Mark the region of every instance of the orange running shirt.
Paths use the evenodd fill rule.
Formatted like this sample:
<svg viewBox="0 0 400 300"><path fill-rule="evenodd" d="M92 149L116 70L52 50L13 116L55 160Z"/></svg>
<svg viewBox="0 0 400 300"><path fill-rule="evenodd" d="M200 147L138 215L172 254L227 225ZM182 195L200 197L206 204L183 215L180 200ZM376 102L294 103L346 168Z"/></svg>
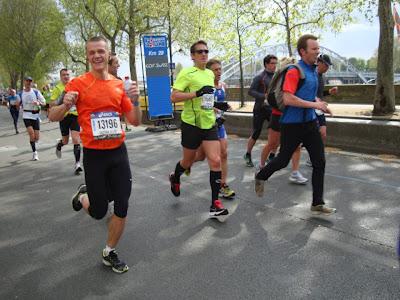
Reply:
<svg viewBox="0 0 400 300"><path fill-rule="evenodd" d="M111 139L98 140L94 139L92 130L91 119L91 113L98 112L117 112L120 117L122 113L131 111L133 106L124 91L123 82L110 75L110 80L103 80L95 78L93 74L89 72L71 80L65 87L65 92L75 91L79 93L76 105L78 114L78 119L81 129L80 136L82 141L83 147L93 149L113 149L119 147L125 139L125 133L122 129L122 133L120 137Z"/></svg>

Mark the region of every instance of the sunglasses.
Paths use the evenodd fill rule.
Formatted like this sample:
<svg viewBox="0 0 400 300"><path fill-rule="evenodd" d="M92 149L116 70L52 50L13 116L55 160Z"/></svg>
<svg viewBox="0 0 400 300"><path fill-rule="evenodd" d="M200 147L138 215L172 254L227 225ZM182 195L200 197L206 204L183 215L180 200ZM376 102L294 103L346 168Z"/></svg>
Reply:
<svg viewBox="0 0 400 300"><path fill-rule="evenodd" d="M209 52L210 51L206 49L204 50L195 50L194 52L198 54L208 54Z"/></svg>

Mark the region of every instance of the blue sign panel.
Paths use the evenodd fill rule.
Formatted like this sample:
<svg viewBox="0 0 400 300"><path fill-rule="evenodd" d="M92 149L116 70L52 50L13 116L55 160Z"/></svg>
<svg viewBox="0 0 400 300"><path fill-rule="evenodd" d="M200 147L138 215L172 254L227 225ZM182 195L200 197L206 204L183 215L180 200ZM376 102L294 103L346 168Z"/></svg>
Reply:
<svg viewBox="0 0 400 300"><path fill-rule="evenodd" d="M168 43L166 35L145 35L147 36L142 36L143 42L144 57L148 95L149 117L151 119L156 119L171 118L173 115L173 110L170 98L171 91L169 71L168 50Z"/></svg>

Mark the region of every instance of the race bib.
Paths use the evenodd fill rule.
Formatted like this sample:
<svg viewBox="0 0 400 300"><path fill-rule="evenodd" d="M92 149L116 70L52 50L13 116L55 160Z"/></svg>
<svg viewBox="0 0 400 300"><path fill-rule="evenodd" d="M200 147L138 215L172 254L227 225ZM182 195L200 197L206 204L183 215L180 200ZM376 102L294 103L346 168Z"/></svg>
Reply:
<svg viewBox="0 0 400 300"><path fill-rule="evenodd" d="M91 114L91 121L93 137L97 140L110 139L121 138L122 132L119 115L117 112L97 112Z"/></svg>
<svg viewBox="0 0 400 300"><path fill-rule="evenodd" d="M210 110L213 109L214 101L214 94L204 94L202 97L202 101L201 108L206 110Z"/></svg>

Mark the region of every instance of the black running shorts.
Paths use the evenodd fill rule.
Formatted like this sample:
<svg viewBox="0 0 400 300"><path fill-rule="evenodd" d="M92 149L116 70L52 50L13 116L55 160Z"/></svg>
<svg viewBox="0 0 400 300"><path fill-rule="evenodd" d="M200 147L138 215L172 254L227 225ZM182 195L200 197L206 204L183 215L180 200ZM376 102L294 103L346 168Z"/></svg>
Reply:
<svg viewBox="0 0 400 300"><path fill-rule="evenodd" d="M317 115L317 118L319 127L326 126L326 119L324 114L320 115Z"/></svg>
<svg viewBox="0 0 400 300"><path fill-rule="evenodd" d="M35 130L40 130L40 123L39 119L34 120L32 119L23 119L24 123L26 128L31 127Z"/></svg>
<svg viewBox="0 0 400 300"><path fill-rule="evenodd" d="M89 208L89 214L96 219L100 219L104 217L108 210L108 205L110 201L114 201L114 214L121 218L125 218L127 214L129 198L130 198L132 183L132 178L127 151L124 142L119 148L108 150L102 150L83 148L83 159L85 178L90 205Z"/></svg>
<svg viewBox="0 0 400 300"><path fill-rule="evenodd" d="M200 147L202 141L219 141L218 135L217 128L218 127L214 126L210 129L201 129L195 126L186 123L182 121L181 126L181 145L186 148L190 149L195 150Z"/></svg>
<svg viewBox="0 0 400 300"><path fill-rule="evenodd" d="M69 114L65 116L63 120L59 122L60 129L62 136L69 136L70 130L76 131L78 132L80 131L80 127L78 121L78 117L75 115Z"/></svg>
<svg viewBox="0 0 400 300"><path fill-rule="evenodd" d="M277 132L280 132L280 120L281 116L279 115L272 114L271 117L271 119L269 123L268 128L269 128Z"/></svg>

